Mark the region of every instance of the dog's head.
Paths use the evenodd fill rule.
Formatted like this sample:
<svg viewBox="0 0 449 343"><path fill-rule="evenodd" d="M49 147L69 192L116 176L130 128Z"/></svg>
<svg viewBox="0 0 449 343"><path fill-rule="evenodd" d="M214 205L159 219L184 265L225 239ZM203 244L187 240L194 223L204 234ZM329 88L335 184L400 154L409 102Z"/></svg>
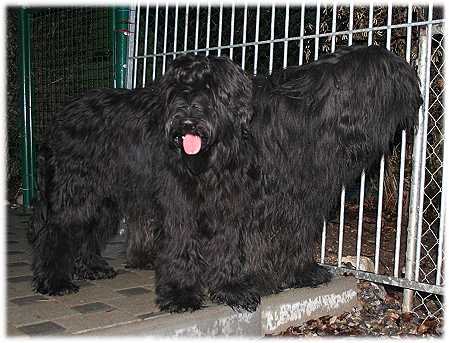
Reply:
<svg viewBox="0 0 449 343"><path fill-rule="evenodd" d="M195 175L200 174L219 159L220 149L229 151L238 141L252 116L251 99L252 88L250 79L246 75L243 70L227 58L221 57L187 55L176 58L160 82L162 100L165 135L168 145L176 154L180 162L187 166L188 170Z"/></svg>

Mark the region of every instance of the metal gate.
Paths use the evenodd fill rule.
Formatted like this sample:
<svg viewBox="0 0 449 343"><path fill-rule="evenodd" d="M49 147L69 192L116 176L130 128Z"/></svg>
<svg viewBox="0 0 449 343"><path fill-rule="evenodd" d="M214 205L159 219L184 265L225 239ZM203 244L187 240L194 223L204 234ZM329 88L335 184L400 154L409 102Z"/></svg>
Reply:
<svg viewBox="0 0 449 343"><path fill-rule="evenodd" d="M444 278L444 255L443 246L444 232L449 222L447 211L449 184L449 142L444 139L444 133L449 131L449 120L445 120L443 96L444 86L444 19L439 8L423 4L416 6L409 4L394 6L390 3L361 6L350 3L317 4L278 3L268 5L227 2L218 3L190 2L170 4L166 2L136 3L130 10L127 82L127 88L143 87L165 73L167 66L177 55L187 53L225 55L237 62L249 73L269 73L277 69L310 62L339 47L353 44L382 45L398 54L416 67L421 83L421 89L424 102L419 114L419 127L413 137L408 137L406 132L402 132L401 143L395 150L390 162L382 158L375 180L369 179L362 173L359 184L353 189L342 189L340 209L335 219L323 224L321 251L318 258L322 263L335 268L337 272L351 272L360 278L404 288L403 310L417 312L425 316L441 317L443 313L442 301Z"/></svg>

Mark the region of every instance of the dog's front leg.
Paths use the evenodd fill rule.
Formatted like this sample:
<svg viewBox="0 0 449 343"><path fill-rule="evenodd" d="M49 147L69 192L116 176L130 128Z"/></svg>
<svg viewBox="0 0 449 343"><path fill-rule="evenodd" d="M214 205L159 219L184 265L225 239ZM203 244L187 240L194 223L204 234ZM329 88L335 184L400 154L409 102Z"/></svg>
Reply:
<svg viewBox="0 0 449 343"><path fill-rule="evenodd" d="M200 276L200 263L197 243L189 237L182 235L182 237L167 237L161 242L156 265L156 285L157 303L162 311L176 312L200 310L203 301L203 297Z"/></svg>
<svg viewBox="0 0 449 343"><path fill-rule="evenodd" d="M201 258L199 242L195 238L196 225L186 208L182 209L171 204L170 208L165 209L165 218L162 223L162 236L158 243L156 266L156 301L161 310L172 312L192 311L200 309L203 302L203 294L201 284L201 275L204 263Z"/></svg>

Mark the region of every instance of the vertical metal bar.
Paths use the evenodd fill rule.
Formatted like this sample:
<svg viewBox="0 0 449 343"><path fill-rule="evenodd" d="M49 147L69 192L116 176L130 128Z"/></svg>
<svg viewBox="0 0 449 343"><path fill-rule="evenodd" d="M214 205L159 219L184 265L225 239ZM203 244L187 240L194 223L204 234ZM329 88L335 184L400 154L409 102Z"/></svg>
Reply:
<svg viewBox="0 0 449 343"><path fill-rule="evenodd" d="M358 219L357 240L356 261L356 270L360 269L361 244L362 240L363 217L364 207L364 202L365 180L365 170L363 170L361 176L360 184L359 207Z"/></svg>
<svg viewBox="0 0 449 343"><path fill-rule="evenodd" d="M198 46L199 34L199 30L200 12L200 4L199 0L197 2L196 13L196 17L195 36L195 41L194 45L195 55L197 54Z"/></svg>
<svg viewBox="0 0 449 343"><path fill-rule="evenodd" d="M117 56L116 60L115 71L115 77L116 81L115 83L117 88L125 88L126 84L127 68L127 61L128 39L128 30L127 32L129 17L129 8L125 7L119 7L115 9L115 17L114 15L116 21L115 26L115 37L117 38L117 42L115 54Z"/></svg>
<svg viewBox="0 0 449 343"><path fill-rule="evenodd" d="M344 231L344 223L345 219L344 215L345 205L345 185L342 186L341 195L340 208L339 229L338 253L338 260L337 264L339 268L342 266L343 239ZM335 44L336 38L335 34L336 30L336 25L337 3L335 0L333 4L332 21L332 27L331 48L331 52L335 52Z"/></svg>
<svg viewBox="0 0 449 343"><path fill-rule="evenodd" d="M380 161L379 182L378 206L377 210L376 231L375 259L375 271L376 275L379 272L381 236L382 226L383 199L384 182L385 164L385 157L383 154ZM390 51L391 33L391 27L390 29L392 18L392 4L390 0L388 4L387 17L387 27L386 48Z"/></svg>
<svg viewBox="0 0 449 343"><path fill-rule="evenodd" d="M175 6L175 10L174 29L174 35L173 50L174 54L173 55L173 59L175 59L176 58L178 33L178 27L179 9L179 4L180 3L176 2Z"/></svg>
<svg viewBox="0 0 449 343"><path fill-rule="evenodd" d="M210 29L211 11L211 5L208 1L207 23L206 32L206 51L205 53L207 57L209 55L210 39Z"/></svg>
<svg viewBox="0 0 449 343"><path fill-rule="evenodd" d="M148 52L148 42L149 16L149 3L147 3L146 8L145 24L144 43L144 55L146 56ZM147 61L147 57L144 57L143 60L142 80L142 87L145 87L146 83L146 73Z"/></svg>
<svg viewBox="0 0 449 343"><path fill-rule="evenodd" d="M244 13L243 33L242 41L243 45L242 50L242 69L245 70L246 51L246 45L245 47L246 42L247 24L247 17L248 7L247 0L245 0Z"/></svg>
<svg viewBox="0 0 449 343"><path fill-rule="evenodd" d="M166 67L166 56L167 50L168 30L168 23L169 9L169 5L167 1L165 9L164 28L164 39L163 48L162 67L162 75L166 74L165 73Z"/></svg>
<svg viewBox="0 0 449 343"><path fill-rule="evenodd" d="M406 131L402 129L401 138L401 147L400 164L399 179L398 202L396 234L395 258L394 265L394 276L399 278L400 252L400 246L402 226L403 198L403 194L405 174L406 141ZM406 51L406 61L410 64L411 42L411 26L407 26ZM412 5L413 4L409 3L408 8L407 22L409 25L412 21Z"/></svg>
<svg viewBox="0 0 449 343"><path fill-rule="evenodd" d="M354 9L354 0L351 0L350 3L350 10L349 25L349 29L348 46L351 46L353 42L353 31L352 33L353 27Z"/></svg>
<svg viewBox="0 0 449 343"><path fill-rule="evenodd" d="M373 27L373 2L374 1L370 0L369 7L369 23L368 40L368 46L372 45L372 41L373 33L372 29Z"/></svg>
<svg viewBox="0 0 449 343"><path fill-rule="evenodd" d="M415 265L417 254L417 243L419 232L418 228L420 217L420 194L423 190L421 187L421 179L425 178L422 172L422 166L425 162L422 155L422 150L426 143L426 135L425 120L427 113L427 107L424 103L420 109L419 114L418 127L414 135L412 162L412 168L410 194L409 211L406 258L405 267L405 279L410 280L415 280ZM420 83L421 94L428 94L427 71L428 32L427 35L424 30L420 30L419 42L418 69L418 75ZM413 301L414 291L406 288L403 295L402 312L411 312L413 305Z"/></svg>
<svg viewBox="0 0 449 343"><path fill-rule="evenodd" d="M375 266L374 271L376 274L379 272L380 252L380 244L382 224L382 218L383 196L384 173L385 167L385 159L383 155L380 162L379 182L378 203L377 209L376 230L375 253Z"/></svg>
<svg viewBox="0 0 449 343"><path fill-rule="evenodd" d="M33 147L32 103L31 52L30 27L30 20L27 8L21 8L19 15L20 49L20 65L21 87L22 132L22 137L21 147L22 155L21 164L22 180L23 204L25 208L29 208L33 197L34 170Z"/></svg>
<svg viewBox="0 0 449 343"><path fill-rule="evenodd" d="M343 243L344 223L344 219L345 199L345 186L342 187L341 195L340 208L339 229L338 251L338 267L342 267L342 257Z"/></svg>
<svg viewBox="0 0 449 343"><path fill-rule="evenodd" d="M136 5L137 11L135 29L135 36L134 53L134 57L138 56L139 41L139 37L140 17L140 1L138 0ZM134 68L133 88L136 88L137 84L137 77L138 63L138 59L136 58L133 60L135 61L134 66Z"/></svg>
<svg viewBox="0 0 449 343"><path fill-rule="evenodd" d="M415 275L414 273L415 281L419 280L420 257L422 232L423 218L423 214L425 175L426 161L427 143L428 113L429 104L430 80L431 55L432 45L432 22L431 24L433 13L433 3L431 2L428 9L428 19L429 23L427 26L427 32L426 71L425 79L426 81L424 104L424 109L425 113L423 125L424 126L423 135L423 143L421 153L422 157L420 187L421 190L420 195L419 215L416 248Z"/></svg>
<svg viewBox="0 0 449 343"><path fill-rule="evenodd" d="M357 231L357 237L356 260L356 269L358 270L360 269L361 255L361 249L363 226L364 205L365 187L365 182L366 174L363 168L361 175L360 181L359 202L358 220ZM351 46L353 43L353 35L354 9L354 1L352 0L350 2L349 33L348 42L348 46Z"/></svg>
<svg viewBox="0 0 449 343"><path fill-rule="evenodd" d="M284 36L286 39L284 42L284 53L283 64L283 68L285 68L287 67L288 59L288 42L287 38L289 37L289 12L290 8L289 1L287 0L286 3L285 25L284 28Z"/></svg>
<svg viewBox="0 0 449 343"><path fill-rule="evenodd" d="M189 13L189 2L186 2L185 17L185 24L184 41L184 50L185 52L188 48L188 31Z"/></svg>
<svg viewBox="0 0 449 343"><path fill-rule="evenodd" d="M301 37L299 41L299 56L298 65L302 65L303 61L304 47L304 20L306 8L306 6L305 2L302 2L301 7L301 21L299 27L299 37Z"/></svg>
<svg viewBox="0 0 449 343"><path fill-rule="evenodd" d="M321 255L320 262L323 264L325 262L325 258L326 238L326 219L324 219L323 222L322 234L321 251Z"/></svg>
<svg viewBox="0 0 449 343"><path fill-rule="evenodd" d="M233 47L232 47L234 43L234 35L235 17L235 2L234 0L232 1L231 16L231 26L230 39L230 43L231 47L230 50L230 54L229 56L232 61L233 59Z"/></svg>
<svg viewBox="0 0 449 343"><path fill-rule="evenodd" d="M126 89L133 89L133 78L136 60L131 58L134 54L135 44L136 17L136 11L137 9L135 4L130 11L129 17L128 32L129 33L128 40L128 51L127 76Z"/></svg>
<svg viewBox="0 0 449 343"><path fill-rule="evenodd" d="M273 73L272 72L273 66L273 54L274 44L273 42L274 38L275 18L275 4L273 1L272 7L271 20L270 39L271 40L270 45L269 64L269 74Z"/></svg>
<svg viewBox="0 0 449 343"><path fill-rule="evenodd" d="M254 43L255 41L254 50L254 63L253 74L255 75L257 74L258 54L258 48L259 48L258 44L259 38L260 18L260 0L258 0L257 4L256 15L256 23L255 34L255 38Z"/></svg>
<svg viewBox="0 0 449 343"><path fill-rule="evenodd" d="M392 15L392 4L391 0L388 1L387 18L387 30L386 43L386 47L389 51L390 50L391 40L391 33Z"/></svg>
<svg viewBox="0 0 449 343"><path fill-rule="evenodd" d="M156 3L155 12L155 19L154 34L153 53L153 61L152 80L154 81L156 78L156 73L157 57L155 56L157 52L158 37L158 33L159 9L159 2Z"/></svg>
<svg viewBox="0 0 449 343"><path fill-rule="evenodd" d="M303 64L303 58L304 36L304 31L305 11L305 2L302 2L301 9L300 28L300 33L299 52L299 59L298 64L301 65Z"/></svg>
<svg viewBox="0 0 449 343"><path fill-rule="evenodd" d="M336 24L337 6L337 1L334 1L333 3L332 22L332 28L331 47L331 52L333 52L335 51L336 35L335 37L336 29Z"/></svg>
<svg viewBox="0 0 449 343"><path fill-rule="evenodd" d="M217 56L221 56L222 35L222 31L223 13L223 3L224 2L220 1L219 11L219 15L218 40L218 47Z"/></svg>
<svg viewBox="0 0 449 343"><path fill-rule="evenodd" d="M319 44L319 39L318 34L319 36L320 20L320 2L321 1L317 0L316 8L315 33L316 37L315 38L314 60L318 60ZM324 220L323 225L322 247L322 253L325 252L325 245L326 225L327 225L326 220ZM300 54L300 61L302 65L302 54ZM303 19L302 17L301 20Z"/></svg>
<svg viewBox="0 0 449 343"><path fill-rule="evenodd" d="M400 249L400 245L402 225L402 218L403 196L404 180L405 168L406 136L406 132L404 129L401 134L401 146L399 179L398 202L397 216L396 235L395 239L396 239L395 249L394 270L394 276L397 277L399 276Z"/></svg>
<svg viewBox="0 0 449 343"><path fill-rule="evenodd" d="M319 50L319 35L318 37L320 30L320 0L317 1L316 10L316 18L315 36L316 34L315 40L314 59L315 60L319 59L318 58Z"/></svg>

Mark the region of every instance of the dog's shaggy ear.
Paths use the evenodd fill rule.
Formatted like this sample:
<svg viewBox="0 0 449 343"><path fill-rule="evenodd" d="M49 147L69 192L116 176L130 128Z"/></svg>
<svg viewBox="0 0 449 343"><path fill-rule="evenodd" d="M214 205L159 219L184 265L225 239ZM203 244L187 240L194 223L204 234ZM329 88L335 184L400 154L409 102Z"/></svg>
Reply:
<svg viewBox="0 0 449 343"><path fill-rule="evenodd" d="M224 111L228 111L231 110L233 115L235 116L236 124L240 124L242 131L248 131L249 126L248 125L253 116L253 109L251 105L252 93L252 80L243 70L243 69L227 57L212 57L210 60L210 64L214 77L215 86L221 90L216 94L219 98L221 103L225 106Z"/></svg>

